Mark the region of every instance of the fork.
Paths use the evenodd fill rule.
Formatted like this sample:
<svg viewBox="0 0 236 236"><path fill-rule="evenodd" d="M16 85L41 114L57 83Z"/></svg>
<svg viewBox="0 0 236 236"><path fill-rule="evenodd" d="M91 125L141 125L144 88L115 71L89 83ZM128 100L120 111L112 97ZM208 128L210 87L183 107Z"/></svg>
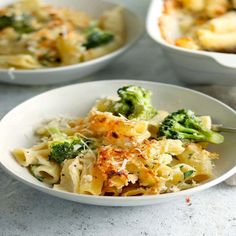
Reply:
<svg viewBox="0 0 236 236"><path fill-rule="evenodd" d="M212 124L211 130L212 128L213 131L220 132L229 132L236 133L236 128L228 127L223 127L223 125L221 124Z"/></svg>
<svg viewBox="0 0 236 236"><path fill-rule="evenodd" d="M223 127L223 125L221 124L212 124L211 130L212 129L213 131L220 132L227 132L236 133L236 128L227 127ZM232 176L224 182L227 182L225 183L231 186L236 186L236 175L234 175Z"/></svg>

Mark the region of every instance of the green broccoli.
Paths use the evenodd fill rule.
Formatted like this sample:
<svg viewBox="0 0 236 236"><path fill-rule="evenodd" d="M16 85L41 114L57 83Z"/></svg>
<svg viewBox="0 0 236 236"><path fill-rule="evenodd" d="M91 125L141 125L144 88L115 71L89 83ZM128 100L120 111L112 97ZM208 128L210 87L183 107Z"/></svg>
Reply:
<svg viewBox="0 0 236 236"><path fill-rule="evenodd" d="M30 25L28 22L30 17L26 15L22 15L22 19L18 20L13 16L14 15L10 16L2 15L4 16L0 16L0 30L1 30L7 27L11 27L15 29L16 32L21 33L30 33L34 31L34 30Z"/></svg>
<svg viewBox="0 0 236 236"><path fill-rule="evenodd" d="M179 140L185 139L195 141L204 141L216 144L220 144L224 141L224 137L218 133L208 129L202 125L200 120L199 118L195 116L194 112L190 110L183 109L170 114L170 115L165 118L160 127L160 128L159 132L160 136L165 136L166 138L177 139L181 139Z"/></svg>
<svg viewBox="0 0 236 236"><path fill-rule="evenodd" d="M22 34L26 33L25 34L34 32L35 30L28 22L28 17L25 17L21 20L15 20L13 24L12 23L12 27L16 30L15 31L21 34Z"/></svg>
<svg viewBox="0 0 236 236"><path fill-rule="evenodd" d="M133 118L140 119L149 120L154 117L157 113L157 110L152 106L151 101L151 95L152 95L151 91L147 90L143 88L131 85L123 87L117 90L117 92L120 98L120 100L113 102L112 106L111 106L109 111L113 113L114 115L118 115L120 114L124 116L129 119L135 119Z"/></svg>
<svg viewBox="0 0 236 236"><path fill-rule="evenodd" d="M87 49L89 49L101 46L109 43L114 39L114 35L113 34L109 32L103 31L100 29L96 27L90 29L87 34L87 42L82 45Z"/></svg>
<svg viewBox="0 0 236 236"><path fill-rule="evenodd" d="M4 16L0 16L0 30L4 29L4 28L12 26L13 22L13 18L14 17L10 16L2 15Z"/></svg>
<svg viewBox="0 0 236 236"><path fill-rule="evenodd" d="M78 136L72 136L68 137L68 136L62 133L56 128L50 128L48 130L51 135L53 139L49 144L50 152L49 156L49 160L59 162L57 163L61 163L66 159L72 159L79 155L82 151L87 150L94 145L92 141L87 139L82 138Z"/></svg>

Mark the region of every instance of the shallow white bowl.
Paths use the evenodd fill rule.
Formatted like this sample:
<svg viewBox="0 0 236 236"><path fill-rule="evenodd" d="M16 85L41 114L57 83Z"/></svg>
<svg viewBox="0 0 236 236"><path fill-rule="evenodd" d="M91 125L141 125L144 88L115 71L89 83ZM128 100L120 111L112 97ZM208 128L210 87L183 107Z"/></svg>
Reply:
<svg viewBox="0 0 236 236"><path fill-rule="evenodd" d="M125 81L103 81L78 84L55 89L37 96L19 105L5 116L0 123L0 161L3 168L15 178L37 189L52 195L74 201L82 203L111 206L133 206L154 204L175 199L178 197L188 195L213 186L223 181L232 175L236 173L236 160L235 156L236 150L235 139L235 135L229 134L225 134L225 142L220 145L215 145L212 149L220 154L221 158L215 162L215 168L214 170L215 178L197 187L187 190L175 193L171 193L160 195L129 197L90 196L64 192L51 189L33 177L26 168L20 166L11 155L10 151L16 147L30 147L34 142L33 132L35 127L45 119L56 117L61 115L68 116L85 116L96 100L102 96L115 96L118 88L128 84L134 84L149 89L153 92L153 103L156 108L171 111L175 111L181 108L188 108L193 110L198 114L210 114L214 119L214 121L230 126L235 125L236 117L236 112L227 106L215 99L198 92L184 88L165 84L151 82L123 80Z"/></svg>
<svg viewBox="0 0 236 236"><path fill-rule="evenodd" d="M219 53L213 52L199 51L186 49L172 45L168 43L162 38L158 24L158 19L162 14L163 8L163 4L164 0L152 0L147 16L146 23L146 28L149 35L160 45L164 52L164 53L178 76L179 79L187 83L198 84L213 84L232 85L236 85L236 55L234 54Z"/></svg>
<svg viewBox="0 0 236 236"><path fill-rule="evenodd" d="M143 24L139 16L130 10L125 8L124 9L124 13L127 36L126 42L122 47L111 53L96 59L86 62L78 64L54 68L47 68L32 70L18 70L10 71L10 73L8 69L0 69L0 82L10 83L14 84L35 85L52 84L63 83L82 78L95 72L103 68L127 50L130 46L134 44L136 40L140 37L143 31ZM42 2L50 4L56 6L64 6L79 10L85 12L91 16L95 17L99 17L105 10L113 8L118 5L113 3L100 0L41 0ZM5 6L16 1L17 0L0 0L0 7Z"/></svg>

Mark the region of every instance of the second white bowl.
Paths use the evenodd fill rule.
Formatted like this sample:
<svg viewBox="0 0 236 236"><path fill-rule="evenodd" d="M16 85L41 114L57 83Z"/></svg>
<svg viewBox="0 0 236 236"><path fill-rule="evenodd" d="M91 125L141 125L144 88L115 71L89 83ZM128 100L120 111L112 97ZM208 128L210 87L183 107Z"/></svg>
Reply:
<svg viewBox="0 0 236 236"><path fill-rule="evenodd" d="M31 70L18 70L0 69L0 82L10 83L15 84L34 85L53 84L63 83L82 78L95 72L101 69L107 65L127 50L130 46L134 44L136 40L140 37L143 31L143 25L141 20L138 15L128 9L124 8L124 13L127 39L125 44L117 50L111 53L96 59L86 62L78 64L66 66L55 68L50 68ZM113 3L99 0L87 1L89 0L44 0L43 2L51 4L55 6L64 6L75 9L85 12L90 16L99 17L105 10L113 8L118 5ZM14 0L1 0L0 7L5 6L16 1Z"/></svg>

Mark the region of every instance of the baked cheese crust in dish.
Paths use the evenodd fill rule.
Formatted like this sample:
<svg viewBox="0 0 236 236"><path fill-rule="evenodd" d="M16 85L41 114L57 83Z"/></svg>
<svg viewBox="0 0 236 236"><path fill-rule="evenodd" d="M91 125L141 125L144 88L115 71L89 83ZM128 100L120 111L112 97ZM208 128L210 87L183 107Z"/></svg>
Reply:
<svg viewBox="0 0 236 236"><path fill-rule="evenodd" d="M18 163L27 168L34 177L55 189L74 193L105 196L131 196L161 194L179 191L194 187L207 180L213 176L213 159L218 158L218 154L207 150L208 143L219 144L223 142L223 136L211 130L211 118L207 116L195 116L191 110L183 109L172 113L154 108L151 102L151 91L132 85L122 87L118 91L119 98L104 97L98 100L85 117L77 118L71 118L59 117L41 124L36 130L38 141L33 147L23 147L15 148L12 153Z"/></svg>
<svg viewBox="0 0 236 236"><path fill-rule="evenodd" d="M236 53L236 1L232 0L164 0L164 6L163 13L159 20L159 25L162 36L168 43L181 47L189 49L210 51L232 53Z"/></svg>
<svg viewBox="0 0 236 236"><path fill-rule="evenodd" d="M53 6L43 4L38 0L20 0L13 4L0 9L0 68L34 69L65 66L85 62L108 54L121 47L125 41L125 27L122 8L118 7L105 11L100 18L95 19L83 12L63 7L57 8Z"/></svg>

